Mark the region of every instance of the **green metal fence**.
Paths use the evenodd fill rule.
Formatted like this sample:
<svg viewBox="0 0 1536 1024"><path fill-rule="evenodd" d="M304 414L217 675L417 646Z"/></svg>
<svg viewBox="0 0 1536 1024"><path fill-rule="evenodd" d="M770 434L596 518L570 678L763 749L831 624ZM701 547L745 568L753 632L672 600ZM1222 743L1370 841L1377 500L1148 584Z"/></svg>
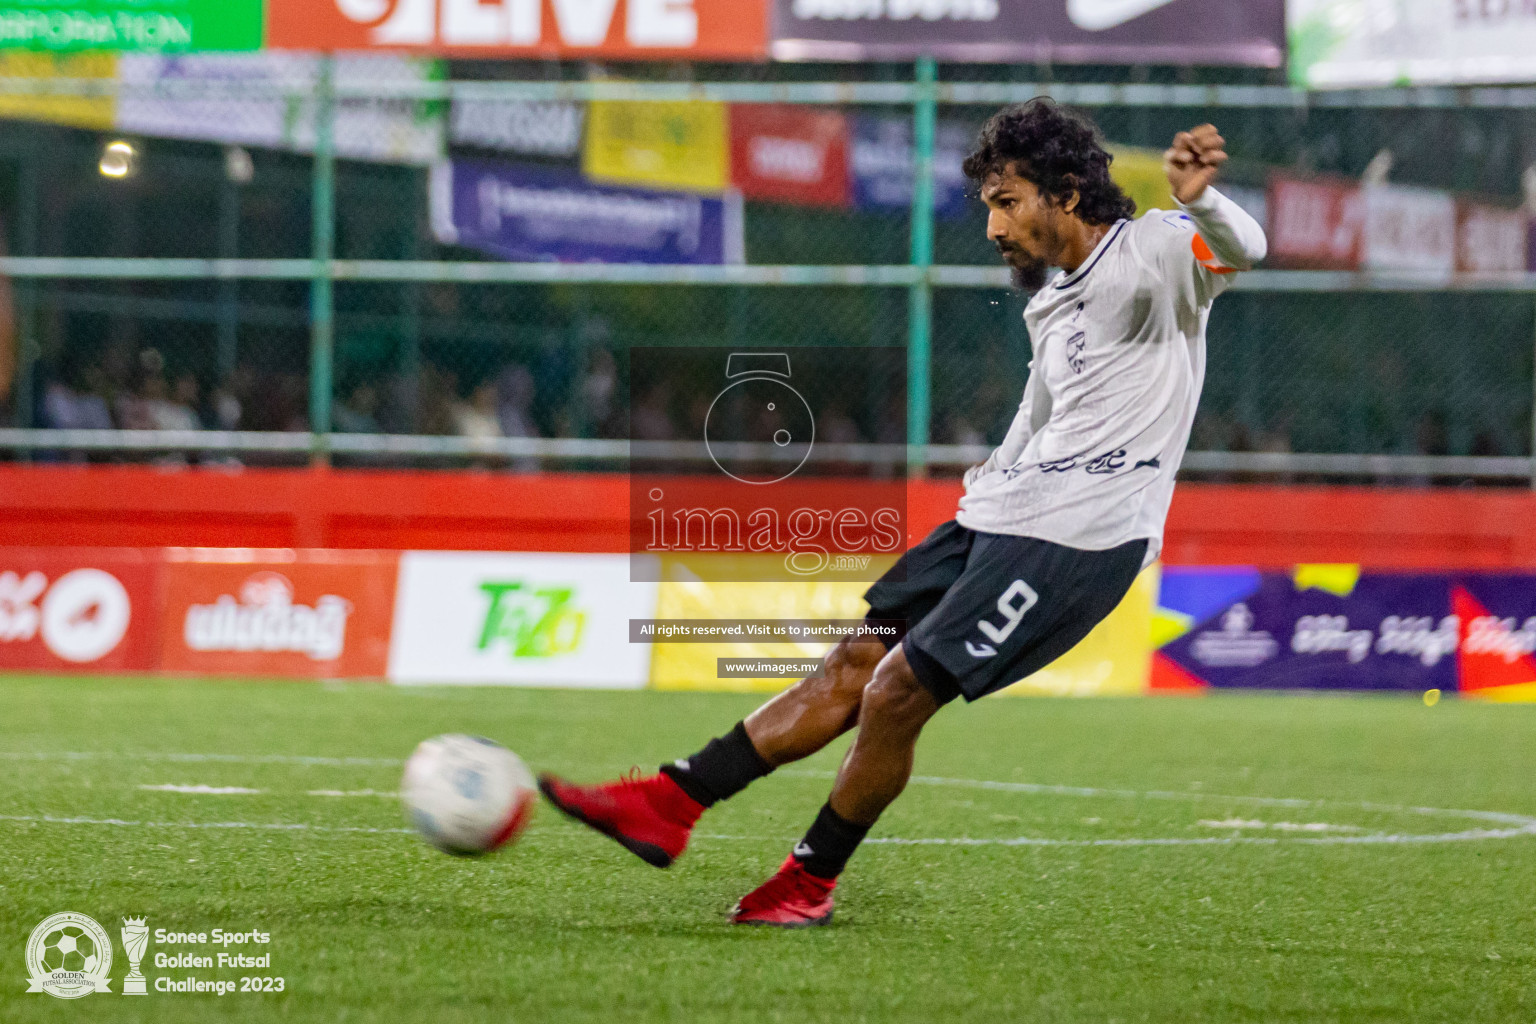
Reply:
<svg viewBox="0 0 1536 1024"><path fill-rule="evenodd" d="M1513 186L1483 169L1497 145L1525 145L1536 89L1396 90L1309 95L1278 86L942 81L933 61L919 61L904 82L337 81L325 61L316 91L313 153L251 152L256 184L234 182L229 148L195 141L148 143L175 201L157 205L80 167L108 135L99 130L21 124L0 147L11 254L0 261L15 290L19 349L10 427L0 429L0 446L21 458L115 458L178 453L200 459L544 468L613 467L627 452L612 408L623 400L623 370L608 360L631 344L906 344L910 355L906 438L859 437L870 446L906 442L917 471L950 472L985 453L1015 407L1029 355L1021 304L983 238L980 212L936 221L933 202L938 128L949 119L975 124L998 105L1044 94L1091 110L1115 142L1158 146L1179 127L1209 119L1232 125L1235 178L1258 182L1269 163L1359 163L1380 137L1477 130L1488 152L1454 162L1452 185L1510 192ZM434 242L426 226L425 170L340 159L335 134L337 106L350 102L587 101L600 98L815 104L910 115L915 152L911 211L904 216L750 208L747 264L716 266L491 263ZM1536 276L1452 279L1266 270L1244 275L1213 316L1207 388L1188 471L1228 478L1536 481ZM128 357L133 373L174 392L183 378L207 409L194 429L126 424L49 426L49 388ZM525 436L457 436L453 416L486 381L524 402ZM114 81L0 80L0 97L122 97L130 87ZM155 95L217 95L218 83L157 83Z"/></svg>

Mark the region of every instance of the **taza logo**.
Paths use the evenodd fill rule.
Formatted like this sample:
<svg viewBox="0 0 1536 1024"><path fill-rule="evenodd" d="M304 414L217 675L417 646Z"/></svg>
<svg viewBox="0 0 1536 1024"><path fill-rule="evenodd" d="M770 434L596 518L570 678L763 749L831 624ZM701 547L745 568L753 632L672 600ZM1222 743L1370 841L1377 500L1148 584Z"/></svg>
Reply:
<svg viewBox="0 0 1536 1024"><path fill-rule="evenodd" d="M352 22L370 25L370 41L379 45L530 46L545 42L542 32L544 0L335 0L338 10ZM627 0L624 30L628 44L638 47L681 48L695 45L698 39L698 18L692 0ZM549 0L561 44L578 47L599 47L607 40L616 12L617 0Z"/></svg>
<svg viewBox="0 0 1536 1024"><path fill-rule="evenodd" d="M489 603L476 648L484 652L497 643L505 643L513 657L546 657L578 650L586 617L585 613L572 605L573 588L557 586L527 586L521 582L485 582L479 585Z"/></svg>

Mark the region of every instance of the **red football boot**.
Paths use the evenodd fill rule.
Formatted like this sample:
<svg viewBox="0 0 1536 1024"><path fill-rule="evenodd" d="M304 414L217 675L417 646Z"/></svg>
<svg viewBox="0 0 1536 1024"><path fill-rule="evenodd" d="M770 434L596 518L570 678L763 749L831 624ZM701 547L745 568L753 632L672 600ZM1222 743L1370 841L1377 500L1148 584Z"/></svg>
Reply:
<svg viewBox="0 0 1536 1024"><path fill-rule="evenodd" d="M732 923L794 928L827 925L832 918L834 905L832 894L837 880L817 877L808 873L792 853L772 877L739 901L732 913Z"/></svg>
<svg viewBox="0 0 1536 1024"><path fill-rule="evenodd" d="M597 786L577 786L550 774L541 774L537 783L545 797L563 813L607 836L655 867L667 868L685 851L693 825L706 808L686 794L671 778L662 774L640 777L637 770L627 778Z"/></svg>

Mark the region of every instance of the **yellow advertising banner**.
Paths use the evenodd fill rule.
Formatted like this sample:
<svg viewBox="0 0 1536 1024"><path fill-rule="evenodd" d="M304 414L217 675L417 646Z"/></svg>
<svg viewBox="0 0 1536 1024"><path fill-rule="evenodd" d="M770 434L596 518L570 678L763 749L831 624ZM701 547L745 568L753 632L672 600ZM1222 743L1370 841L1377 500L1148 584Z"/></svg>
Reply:
<svg viewBox="0 0 1536 1024"><path fill-rule="evenodd" d="M1156 566L1144 571L1120 605L1077 646L1044 669L1002 692L1011 695L1093 696L1138 695L1146 692L1150 669L1152 616L1158 592L1159 572ZM868 585L860 582L726 583L701 581L680 562L664 566L658 597L657 619L859 619L868 611L862 596ZM656 643L653 651L651 685L656 689L747 692L775 692L798 680L717 678L719 658L819 658L831 645L824 642L788 643L730 642L726 643Z"/></svg>
<svg viewBox="0 0 1536 1024"><path fill-rule="evenodd" d="M593 101L589 107L582 171L594 181L711 193L724 192L729 182L729 154L726 105L718 102L685 102Z"/></svg>
<svg viewBox="0 0 1536 1024"><path fill-rule="evenodd" d="M1159 566L1154 565L1141 574L1119 606L1074 648L1040 671L1003 691L1011 695L1088 696L1121 696L1140 695L1146 692L1150 673L1151 647L1149 640L1160 580Z"/></svg>
<svg viewBox="0 0 1536 1024"><path fill-rule="evenodd" d="M867 609L862 597L869 584L862 582L705 582L680 559L664 559L656 617L660 619L860 619ZM747 692L773 692L799 680L769 678L717 678L719 658L819 658L831 645L825 642L795 642L655 643L651 666L651 685L656 689Z"/></svg>
<svg viewBox="0 0 1536 1024"><path fill-rule="evenodd" d="M0 92L0 118L44 121L93 130L112 129L115 119L115 96L110 93L98 96L28 94L17 91ZM119 60L115 54L94 52L60 53L8 50L0 52L0 79L46 82L55 80L82 79L116 80Z"/></svg>
<svg viewBox="0 0 1536 1024"><path fill-rule="evenodd" d="M1163 151L1137 147L1111 145L1107 147L1113 158L1110 169L1111 177L1136 204L1138 216L1153 208L1166 210L1175 209L1168 180L1163 168Z"/></svg>

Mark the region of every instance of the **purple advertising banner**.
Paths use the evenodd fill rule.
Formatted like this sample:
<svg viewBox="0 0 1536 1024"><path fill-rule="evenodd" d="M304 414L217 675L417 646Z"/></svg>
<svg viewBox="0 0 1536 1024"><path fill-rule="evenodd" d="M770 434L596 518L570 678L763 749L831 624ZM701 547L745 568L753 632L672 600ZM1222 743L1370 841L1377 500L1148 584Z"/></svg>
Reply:
<svg viewBox="0 0 1536 1024"><path fill-rule="evenodd" d="M955 61L1051 61L1065 63L1109 63L1226 64L1280 67L1285 53L1284 0L994 0L775 0L772 52L775 59L886 60L928 55Z"/></svg>
<svg viewBox="0 0 1536 1024"><path fill-rule="evenodd" d="M677 264L715 264L743 262L742 212L739 196L708 197L685 193L591 184L573 170L482 161L456 161L435 164L431 179L431 212L434 233L440 242L477 250L505 260L524 262L548 261Z"/></svg>
<svg viewBox="0 0 1536 1024"><path fill-rule="evenodd" d="M1264 572L1242 567L1208 568L1169 567L1164 570L1157 620L1164 640L1157 653L1162 669L1188 684L1230 688L1272 688L1488 692L1536 686L1536 574L1363 573L1354 565L1297 566L1292 573Z"/></svg>
<svg viewBox="0 0 1536 1024"><path fill-rule="evenodd" d="M855 204L859 209L907 212L911 209L915 174L915 161L911 118L885 115L859 115L852 120L849 166ZM965 157L976 144L978 126L963 122L945 120L937 124L934 160L934 209L940 217L951 218L962 215L971 199L969 182L961 169Z"/></svg>

